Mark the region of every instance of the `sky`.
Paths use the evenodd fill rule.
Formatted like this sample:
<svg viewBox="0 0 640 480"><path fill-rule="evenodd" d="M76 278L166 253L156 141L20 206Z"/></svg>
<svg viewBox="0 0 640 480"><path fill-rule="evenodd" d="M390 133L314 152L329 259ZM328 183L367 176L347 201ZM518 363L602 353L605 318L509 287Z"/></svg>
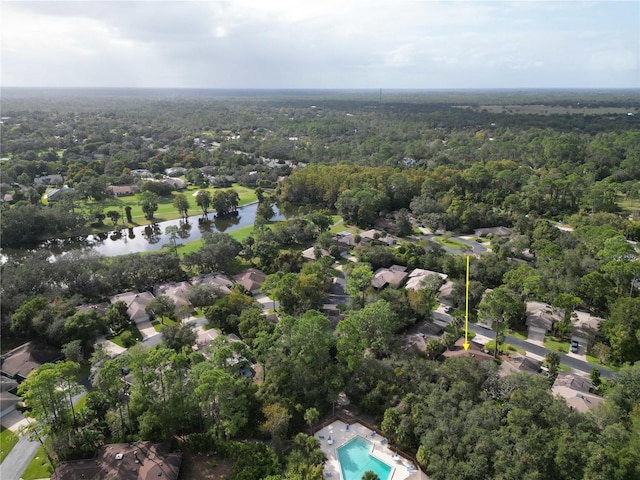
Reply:
<svg viewBox="0 0 640 480"><path fill-rule="evenodd" d="M640 0L581 1L577 0L492 1L470 0L335 0L121 1L0 1L0 82L2 86L41 87L237 88L424 89L525 88L640 88Z"/></svg>

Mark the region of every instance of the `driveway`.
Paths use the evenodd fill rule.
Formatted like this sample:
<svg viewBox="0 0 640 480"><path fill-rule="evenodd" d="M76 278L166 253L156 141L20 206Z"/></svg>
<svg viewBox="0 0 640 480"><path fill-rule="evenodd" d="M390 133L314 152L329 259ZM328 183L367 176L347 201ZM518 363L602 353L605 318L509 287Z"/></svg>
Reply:
<svg viewBox="0 0 640 480"><path fill-rule="evenodd" d="M149 319L135 324L145 340L146 339L158 334L160 332L157 332Z"/></svg>
<svg viewBox="0 0 640 480"><path fill-rule="evenodd" d="M20 480L22 474L40 446L40 442L29 440L28 435L23 435L5 458L0 467L0 478L3 480Z"/></svg>

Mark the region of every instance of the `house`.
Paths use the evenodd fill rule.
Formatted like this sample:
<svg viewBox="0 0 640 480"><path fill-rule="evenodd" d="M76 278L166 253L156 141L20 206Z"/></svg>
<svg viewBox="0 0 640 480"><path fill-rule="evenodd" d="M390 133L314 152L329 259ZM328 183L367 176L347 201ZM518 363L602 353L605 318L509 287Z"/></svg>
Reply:
<svg viewBox="0 0 640 480"><path fill-rule="evenodd" d="M59 174L53 174L51 175L41 176L34 179L34 184L55 185L62 185L64 182L64 177Z"/></svg>
<svg viewBox="0 0 640 480"><path fill-rule="evenodd" d="M406 267L398 265L393 265L388 268L381 268L376 271L371 282L374 288L381 289L388 285L397 288L405 281L408 276L406 272Z"/></svg>
<svg viewBox="0 0 640 480"><path fill-rule="evenodd" d="M15 380L0 376L0 418L13 412L21 399L15 394L19 383Z"/></svg>
<svg viewBox="0 0 640 480"><path fill-rule="evenodd" d="M583 413L591 410L604 401L604 398L592 393L593 385L589 379L567 372L559 372L551 390L552 394L560 396L565 399L566 403L573 409L579 412Z"/></svg>
<svg viewBox="0 0 640 480"><path fill-rule="evenodd" d="M552 330L555 323L563 320L563 316L558 311L548 304L536 301L526 302L526 325L528 328L528 340L543 341L546 334Z"/></svg>
<svg viewBox="0 0 640 480"><path fill-rule="evenodd" d="M486 228L480 228L475 230L475 235L480 238L490 236L488 235L502 236L506 236L511 235L512 229L502 226Z"/></svg>
<svg viewBox="0 0 640 480"><path fill-rule="evenodd" d="M175 189L177 190L181 190L186 189L187 185L185 181L179 178L175 177L165 177L164 182L170 185Z"/></svg>
<svg viewBox="0 0 640 480"><path fill-rule="evenodd" d="M140 189L137 185L112 185L107 188L108 193L114 196L119 197L133 195Z"/></svg>
<svg viewBox="0 0 640 480"><path fill-rule="evenodd" d="M101 447L95 458L82 461L75 461L61 462L51 476L51 480L108 480L112 479L125 480L154 480L159 478L165 480L177 480L182 462L181 452L171 452L169 443L137 442L133 443L111 444Z"/></svg>
<svg viewBox="0 0 640 480"><path fill-rule="evenodd" d="M306 260L311 261L315 261L321 257L330 256L330 254L326 249L313 246L307 249L302 252L302 257ZM317 247L320 254L317 258L316 256L316 249Z"/></svg>
<svg viewBox="0 0 640 480"><path fill-rule="evenodd" d="M493 356L482 351L482 347L478 344L472 341L469 342L469 349L465 350L463 345L464 343L464 338L459 338L456 342L453 348L445 351L442 355L445 359L460 356L466 356L474 358L479 363L483 363L494 360Z"/></svg>
<svg viewBox="0 0 640 480"><path fill-rule="evenodd" d="M405 288L413 290L418 290L424 288L423 281L427 278L431 276L437 276L441 279L443 284L447 279L448 275L442 273L416 268L409 274L409 278L405 286Z"/></svg>
<svg viewBox="0 0 640 480"><path fill-rule="evenodd" d="M586 354L586 351L594 344L596 336L598 332L600 324L603 320L603 318L595 317L586 312L576 311L574 313L575 317L573 330L571 340L578 343L578 354Z"/></svg>
<svg viewBox="0 0 640 480"><path fill-rule="evenodd" d="M381 244L388 246L394 246L396 242L394 238L389 236L385 233L374 229L370 229L359 234L363 243L372 243L370 242Z"/></svg>
<svg viewBox="0 0 640 480"><path fill-rule="evenodd" d="M131 174L142 177L147 178L153 178L153 173L150 171L146 169L133 169L132 171L131 169Z"/></svg>
<svg viewBox="0 0 640 480"><path fill-rule="evenodd" d="M188 282L170 282L170 283L159 285L154 288L153 292L156 297L162 295L170 298L175 304L177 310L182 307L186 307L191 309L191 305L187 298L187 294L192 285Z"/></svg>
<svg viewBox="0 0 640 480"><path fill-rule="evenodd" d="M127 306L127 312L131 321L138 323L149 320L149 316L145 310L147 305L153 300L154 296L152 293L148 292L139 293L135 292L129 292L113 296L110 300L112 304L122 300Z"/></svg>
<svg viewBox="0 0 640 480"><path fill-rule="evenodd" d="M224 275L219 273L212 273L192 278L191 281L192 285L209 285L215 287L219 289L221 293L225 294L229 294L234 283L233 281Z"/></svg>
<svg viewBox="0 0 640 480"><path fill-rule="evenodd" d="M170 177L174 177L186 174L187 170L186 168L182 167L173 167L165 169L165 174Z"/></svg>
<svg viewBox="0 0 640 480"><path fill-rule="evenodd" d="M56 201L63 197L66 193L74 191L74 189L65 185L65 186L62 187L57 189L53 189L45 193L45 198L49 201Z"/></svg>
<svg viewBox="0 0 640 480"><path fill-rule="evenodd" d="M352 233L345 231L336 234L334 239L340 251L347 251L356 246L357 244L355 236Z"/></svg>
<svg viewBox="0 0 640 480"><path fill-rule="evenodd" d="M260 293L260 289L262 284L266 279L266 275L262 272L254 268L249 268L243 272L233 277L235 281L243 286L247 290L252 293Z"/></svg>
<svg viewBox="0 0 640 480"><path fill-rule="evenodd" d="M20 383L26 379L30 372L36 369L46 363L52 363L62 359L63 355L59 349L51 346L33 341L30 341L0 356L0 373L3 375Z"/></svg>
<svg viewBox="0 0 640 480"><path fill-rule="evenodd" d="M538 374L542 366L542 361L529 357L517 354L516 354L505 359L502 364L498 372L500 376L506 376L515 373L519 373Z"/></svg>

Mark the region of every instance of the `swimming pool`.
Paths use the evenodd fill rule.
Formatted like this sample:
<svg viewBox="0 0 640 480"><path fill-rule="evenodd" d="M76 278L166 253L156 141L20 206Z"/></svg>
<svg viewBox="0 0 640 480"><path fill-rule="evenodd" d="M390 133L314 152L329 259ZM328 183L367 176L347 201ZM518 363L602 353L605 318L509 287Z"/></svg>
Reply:
<svg viewBox="0 0 640 480"><path fill-rule="evenodd" d="M338 449L338 457L342 472L342 479L347 480L361 480L362 476L365 472L370 470L377 474L380 480L388 480L392 467L370 455L372 443L361 437L358 436Z"/></svg>

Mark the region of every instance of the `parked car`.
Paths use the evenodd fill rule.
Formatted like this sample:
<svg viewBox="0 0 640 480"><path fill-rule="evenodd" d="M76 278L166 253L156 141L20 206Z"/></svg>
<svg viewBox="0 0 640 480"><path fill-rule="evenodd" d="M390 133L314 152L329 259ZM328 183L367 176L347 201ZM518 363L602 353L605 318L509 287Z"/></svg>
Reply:
<svg viewBox="0 0 640 480"><path fill-rule="evenodd" d="M579 343L576 341L571 341L570 350L573 353L577 353L579 348Z"/></svg>

